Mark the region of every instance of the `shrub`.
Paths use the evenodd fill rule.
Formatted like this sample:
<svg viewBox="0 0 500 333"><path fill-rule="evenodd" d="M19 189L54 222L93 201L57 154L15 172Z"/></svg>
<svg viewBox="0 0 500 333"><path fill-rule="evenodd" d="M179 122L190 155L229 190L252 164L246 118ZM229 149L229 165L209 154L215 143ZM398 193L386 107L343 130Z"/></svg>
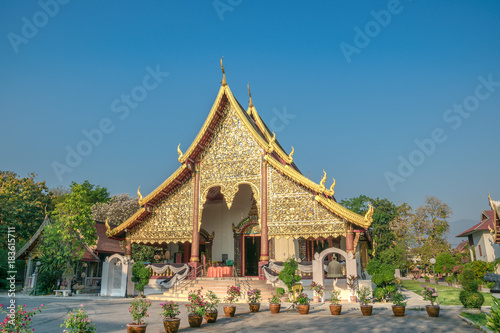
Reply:
<svg viewBox="0 0 500 333"><path fill-rule="evenodd" d="M465 268L459 278L461 282L463 289L470 292L477 292L478 288L478 282L474 273L472 269L469 268Z"/></svg>
<svg viewBox="0 0 500 333"><path fill-rule="evenodd" d="M131 315L133 319L133 324L137 324L140 325L144 323L143 317L149 317L149 315L147 311L150 306L151 306L151 302L148 300L140 298L134 298L130 304L129 308L129 312Z"/></svg>
<svg viewBox="0 0 500 333"><path fill-rule="evenodd" d="M278 297L281 296L283 296L285 294L285 290L283 288L279 287L276 289L276 293Z"/></svg>
<svg viewBox="0 0 500 333"><path fill-rule="evenodd" d="M291 292L292 290L292 286L293 286L295 282L299 282L302 278L300 276L295 274L298 268L298 264L296 260L292 258L290 258L285 261L283 270L280 271L279 275L279 279L283 281L288 288L288 291Z"/></svg>
<svg viewBox="0 0 500 333"><path fill-rule="evenodd" d="M147 268L141 263L135 263L132 268L132 276L131 280L135 283L135 289L141 292L141 295L143 291L145 286L149 283L149 281L151 274L150 270Z"/></svg>
<svg viewBox="0 0 500 333"><path fill-rule="evenodd" d="M465 290L462 290L459 295L459 297L460 301L465 308L479 308L483 305L484 301L484 296L479 292L473 292Z"/></svg>
<svg viewBox="0 0 500 333"><path fill-rule="evenodd" d="M28 311L25 309L26 305L24 304L23 306L19 305L17 307L14 311L14 320L7 315L11 314L10 310L2 304L0 304L0 313L5 314L6 316L4 321L0 323L0 332L9 332L24 333L31 332L35 331L29 327L32 323L31 318L39 312L46 307L42 303L39 308L34 308L33 311Z"/></svg>
<svg viewBox="0 0 500 333"><path fill-rule="evenodd" d="M395 293L392 298L393 304L397 306L406 306L407 302L407 298L403 293L398 291L398 292Z"/></svg>
<svg viewBox="0 0 500 333"><path fill-rule="evenodd" d="M74 333L85 332L87 333L96 332L96 327L95 329L94 324L88 316L87 312L83 306L83 303L78 310L74 309L68 313L64 323L59 326L65 328L62 332L69 333Z"/></svg>
<svg viewBox="0 0 500 333"><path fill-rule="evenodd" d="M373 292L374 297L380 301L381 301L385 298L388 293L386 289L382 287L376 287L374 291Z"/></svg>
<svg viewBox="0 0 500 333"><path fill-rule="evenodd" d="M489 316L487 313L487 323L486 325L491 331L496 332L500 332L500 300L493 296L491 296L492 298L491 314Z"/></svg>
<svg viewBox="0 0 500 333"><path fill-rule="evenodd" d="M309 305L309 300L306 294L304 293L302 293L298 295L297 299L297 303L300 305Z"/></svg>

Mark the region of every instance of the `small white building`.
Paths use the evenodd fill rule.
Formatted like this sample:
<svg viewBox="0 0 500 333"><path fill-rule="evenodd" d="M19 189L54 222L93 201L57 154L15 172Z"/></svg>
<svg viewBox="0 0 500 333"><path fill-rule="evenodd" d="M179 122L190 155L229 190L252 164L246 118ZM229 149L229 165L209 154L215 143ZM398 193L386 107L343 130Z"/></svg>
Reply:
<svg viewBox="0 0 500 333"><path fill-rule="evenodd" d="M480 260L487 262L491 262L500 257L500 244L496 244L495 233L495 212L492 210L486 210L481 212L481 221L475 225L458 235L456 237L467 237L471 256L471 261Z"/></svg>

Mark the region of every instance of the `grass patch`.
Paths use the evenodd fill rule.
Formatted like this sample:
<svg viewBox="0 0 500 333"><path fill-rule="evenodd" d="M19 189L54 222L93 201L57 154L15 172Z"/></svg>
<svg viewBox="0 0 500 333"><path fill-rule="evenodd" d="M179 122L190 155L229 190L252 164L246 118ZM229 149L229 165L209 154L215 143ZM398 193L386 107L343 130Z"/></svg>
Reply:
<svg viewBox="0 0 500 333"><path fill-rule="evenodd" d="M461 305L459 298L459 294L462 289L450 286L446 286L438 285L437 287L439 295L439 304L444 305ZM404 288L412 291L420 295L420 293L423 289L421 286L421 282L410 280L401 280L401 284ZM485 299L483 306L492 306L492 298L491 293L482 293ZM423 283L430 287L434 287L434 283Z"/></svg>
<svg viewBox="0 0 500 333"><path fill-rule="evenodd" d="M487 322L486 314L485 313L477 314L471 314L463 312L460 315L472 321L476 324L482 326L486 326Z"/></svg>

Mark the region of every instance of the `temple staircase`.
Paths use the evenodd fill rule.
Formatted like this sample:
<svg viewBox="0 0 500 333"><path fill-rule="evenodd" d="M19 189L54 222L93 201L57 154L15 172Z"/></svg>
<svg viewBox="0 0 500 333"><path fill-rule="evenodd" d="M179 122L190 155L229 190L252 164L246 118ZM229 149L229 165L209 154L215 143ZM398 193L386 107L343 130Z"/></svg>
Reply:
<svg viewBox="0 0 500 333"><path fill-rule="evenodd" d="M252 277L224 278L217 278L199 277L194 280L185 280L177 286L163 292L163 294L149 294L146 298L154 300L163 300L188 301L188 293L192 290L196 290L202 288L202 293L205 294L207 290L213 291L222 301L226 294L227 287L233 285L239 286L241 290L242 296L239 300L242 302L246 302L246 292L252 289L261 289L261 300L266 303L268 300L276 290L276 287L274 287L265 280L260 280L257 278Z"/></svg>

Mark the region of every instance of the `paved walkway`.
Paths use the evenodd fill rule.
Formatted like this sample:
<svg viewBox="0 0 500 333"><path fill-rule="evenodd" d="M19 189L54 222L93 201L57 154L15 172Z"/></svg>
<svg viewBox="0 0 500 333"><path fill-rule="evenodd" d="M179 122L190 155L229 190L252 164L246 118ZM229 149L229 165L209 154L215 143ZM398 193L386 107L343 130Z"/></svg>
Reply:
<svg viewBox="0 0 500 333"><path fill-rule="evenodd" d="M248 304L238 304L235 318L224 318L222 304L219 308L219 318L215 324L209 324L203 323L201 328L195 331L208 332L273 332L277 331L298 332L387 332L409 332L414 333L427 332L480 332L458 318L461 306L442 306L440 317L436 318L429 318L423 308L429 303L423 301L419 295L408 291L409 301L405 317L394 317L392 313L391 304L375 304L372 317L362 317L358 303L343 303L342 316L332 316L329 311L329 304L311 304L312 308L309 315L300 315L296 312L270 314L268 304L262 304L260 313L249 313ZM128 312L129 299L100 297L79 295L74 297L34 296L18 296L16 300L17 304L27 304L29 308L33 308L43 303L48 307L32 319L36 333L50 333L63 331L59 326L63 322L68 311L82 304L86 307L92 320L96 323L97 331L111 333L126 332L126 323L130 322L131 318ZM147 332L151 333L164 332L160 312L159 301L152 301ZM185 303L181 303L181 332L194 331L188 325ZM0 303L6 304L10 299L5 295L0 295ZM281 309L285 308L290 304L284 304Z"/></svg>

